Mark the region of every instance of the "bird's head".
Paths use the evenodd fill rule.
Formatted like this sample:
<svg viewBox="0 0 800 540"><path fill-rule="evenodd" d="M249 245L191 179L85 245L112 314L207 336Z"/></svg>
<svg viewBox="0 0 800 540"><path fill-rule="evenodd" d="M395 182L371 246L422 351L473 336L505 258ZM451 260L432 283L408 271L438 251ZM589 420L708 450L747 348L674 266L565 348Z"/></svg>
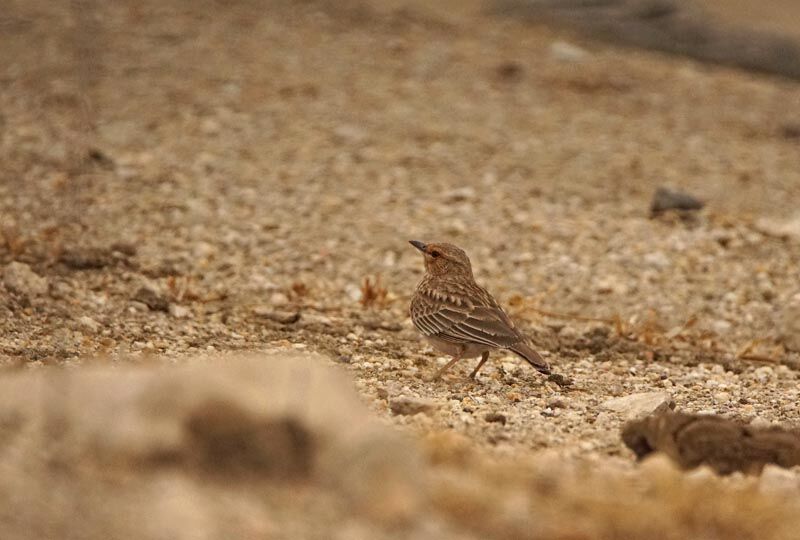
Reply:
<svg viewBox="0 0 800 540"><path fill-rule="evenodd" d="M472 278L472 272L470 260L464 251L456 246L448 243L425 243L417 240L413 240L409 243L423 253L426 272L430 275L438 276L449 275L464 275Z"/></svg>

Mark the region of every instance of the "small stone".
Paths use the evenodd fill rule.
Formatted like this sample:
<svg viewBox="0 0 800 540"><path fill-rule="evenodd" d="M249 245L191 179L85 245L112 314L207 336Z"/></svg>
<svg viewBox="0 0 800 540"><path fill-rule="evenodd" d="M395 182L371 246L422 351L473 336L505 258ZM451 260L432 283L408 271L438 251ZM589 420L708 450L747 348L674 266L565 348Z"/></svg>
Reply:
<svg viewBox="0 0 800 540"><path fill-rule="evenodd" d="M129 309L135 312L149 312L149 307L145 304L141 302L133 300L129 304Z"/></svg>
<svg viewBox="0 0 800 540"><path fill-rule="evenodd" d="M182 306L175 304L170 304L168 310L169 308L169 314L175 318L182 319L188 318L192 316L192 311L188 307Z"/></svg>
<svg viewBox="0 0 800 540"><path fill-rule="evenodd" d="M507 417L501 413L492 412L488 413L484 416L485 421L492 423L499 423L503 425L507 424Z"/></svg>
<svg viewBox="0 0 800 540"><path fill-rule="evenodd" d="M101 326L97 321L88 316L83 316L78 319L79 324L82 329L91 333L96 333L100 330Z"/></svg>
<svg viewBox="0 0 800 540"><path fill-rule="evenodd" d="M786 240L790 240L800 241L800 215L787 219L768 218L768 217L758 219L755 224L755 228L760 232L766 235Z"/></svg>
<svg viewBox="0 0 800 540"><path fill-rule="evenodd" d="M68 267L77 270L98 269L106 267L114 262L114 258L112 252L108 249L93 247L77 247L64 250L59 257L59 261Z"/></svg>
<svg viewBox="0 0 800 540"><path fill-rule="evenodd" d="M550 55L553 59L564 62L578 62L587 58L589 54L586 50L576 45L560 40L552 43L549 49Z"/></svg>
<svg viewBox="0 0 800 540"><path fill-rule="evenodd" d="M146 285L141 287L134 295L132 299L148 306L151 310L168 312L169 307L169 303L168 299L153 287L149 285Z"/></svg>
<svg viewBox="0 0 800 540"><path fill-rule="evenodd" d="M562 408L566 408L566 403L560 398L552 398L554 399L550 399L547 403L547 407L551 408L552 409Z"/></svg>
<svg viewBox="0 0 800 540"><path fill-rule="evenodd" d="M556 373L551 373L547 378L548 381L553 382L557 385L561 387L568 387L574 385L573 380L566 376L562 374Z"/></svg>
<svg viewBox="0 0 800 540"><path fill-rule="evenodd" d="M726 403L730 401L731 397L730 393L726 392L718 392L713 395L713 398L715 402L722 403Z"/></svg>
<svg viewBox="0 0 800 540"><path fill-rule="evenodd" d="M376 394L379 399L387 400L388 396L388 391L384 388L379 386L376 390Z"/></svg>
<svg viewBox="0 0 800 540"><path fill-rule="evenodd" d="M7 289L18 294L30 296L39 296L48 292L48 280L38 275L26 264L14 261L8 264L5 268L3 274L3 281Z"/></svg>
<svg viewBox="0 0 800 540"><path fill-rule="evenodd" d="M269 300L269 304L273 306L283 306L289 303L289 300L285 293L279 292L275 292L270 295Z"/></svg>
<svg viewBox="0 0 800 540"><path fill-rule="evenodd" d="M632 419L658 412L662 412L675 406L670 394L666 392L644 392L610 399L605 401L601 404L602 408L615 412L620 413L627 419Z"/></svg>
<svg viewBox="0 0 800 540"><path fill-rule="evenodd" d="M280 323L281 324L292 324L297 322L300 318L300 313L297 311L288 311L272 310L262 306L260 306L253 309L253 313L259 317L265 319Z"/></svg>
<svg viewBox="0 0 800 540"><path fill-rule="evenodd" d="M424 399L402 396L389 400L389 407L392 413L396 415L414 415L420 413L428 413L432 411L434 407L433 402Z"/></svg>
<svg viewBox="0 0 800 540"><path fill-rule="evenodd" d="M706 203L689 194L660 187L656 191L651 202L650 210L652 217L669 210L675 210L688 211L699 210L703 208Z"/></svg>

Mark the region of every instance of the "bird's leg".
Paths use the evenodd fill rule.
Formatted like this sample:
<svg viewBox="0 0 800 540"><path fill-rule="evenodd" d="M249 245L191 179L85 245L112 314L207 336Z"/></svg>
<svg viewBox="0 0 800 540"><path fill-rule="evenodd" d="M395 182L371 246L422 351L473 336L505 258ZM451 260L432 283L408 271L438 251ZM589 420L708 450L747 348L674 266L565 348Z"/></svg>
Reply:
<svg viewBox="0 0 800 540"><path fill-rule="evenodd" d="M457 362L461 359L461 357L464 351L464 347L462 345L459 352L444 366L435 373L431 380L433 381L437 380L450 368Z"/></svg>
<svg viewBox="0 0 800 540"><path fill-rule="evenodd" d="M470 379L475 379L475 378L477 374L480 369L488 359L490 354L490 352L489 351L485 351L482 355L481 359L476 367L471 373L469 376Z"/></svg>

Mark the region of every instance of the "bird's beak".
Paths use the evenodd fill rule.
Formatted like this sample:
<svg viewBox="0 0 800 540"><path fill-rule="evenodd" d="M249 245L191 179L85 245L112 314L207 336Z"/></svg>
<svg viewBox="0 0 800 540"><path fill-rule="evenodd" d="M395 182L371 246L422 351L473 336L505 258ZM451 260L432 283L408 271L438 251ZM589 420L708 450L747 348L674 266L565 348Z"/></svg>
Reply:
<svg viewBox="0 0 800 540"><path fill-rule="evenodd" d="M412 240L408 242L416 248L424 253L426 248L426 244L420 241L416 240Z"/></svg>

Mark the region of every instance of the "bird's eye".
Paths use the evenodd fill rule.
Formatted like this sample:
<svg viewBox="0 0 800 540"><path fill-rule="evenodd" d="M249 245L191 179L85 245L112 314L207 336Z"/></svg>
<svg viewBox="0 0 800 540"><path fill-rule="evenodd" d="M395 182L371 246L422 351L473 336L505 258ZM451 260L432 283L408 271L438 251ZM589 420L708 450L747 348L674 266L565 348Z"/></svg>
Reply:
<svg viewBox="0 0 800 540"><path fill-rule="evenodd" d="M439 252L435 250L430 253L430 255L434 258L436 258L440 256L440 252Z"/></svg>

